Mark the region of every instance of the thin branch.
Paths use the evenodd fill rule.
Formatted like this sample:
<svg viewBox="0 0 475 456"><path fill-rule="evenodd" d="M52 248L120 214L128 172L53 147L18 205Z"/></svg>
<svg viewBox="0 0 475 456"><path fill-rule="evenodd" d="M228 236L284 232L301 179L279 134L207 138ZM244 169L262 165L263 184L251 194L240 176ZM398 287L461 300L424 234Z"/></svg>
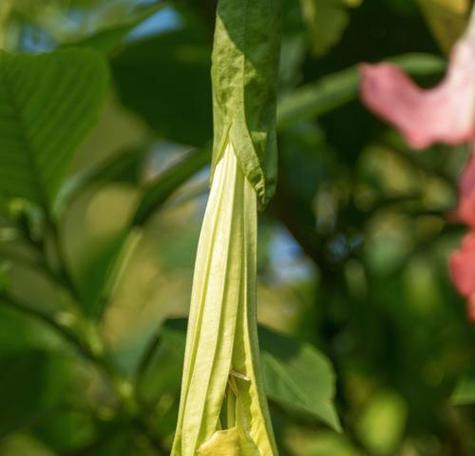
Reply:
<svg viewBox="0 0 475 456"><path fill-rule="evenodd" d="M30 317L47 326L63 339L75 348L77 352L90 361L95 361L95 357L91 350L84 344L80 340L75 333L71 331L68 327L64 326L47 313L24 304L12 296L4 292L0 294L0 302L12 309Z"/></svg>
<svg viewBox="0 0 475 456"><path fill-rule="evenodd" d="M58 263L59 271L59 278L67 289L69 290L75 301L80 302L81 298L79 291L72 275L64 248L61 236L59 232L57 224L54 221L50 220L48 224L56 251Z"/></svg>

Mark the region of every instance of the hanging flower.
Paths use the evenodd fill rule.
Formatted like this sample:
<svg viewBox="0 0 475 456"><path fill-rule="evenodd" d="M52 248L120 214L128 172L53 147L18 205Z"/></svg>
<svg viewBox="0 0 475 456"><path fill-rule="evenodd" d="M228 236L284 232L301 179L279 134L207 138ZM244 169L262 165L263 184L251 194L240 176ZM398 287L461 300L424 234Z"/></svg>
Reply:
<svg viewBox="0 0 475 456"><path fill-rule="evenodd" d="M276 159L276 93L280 36L278 6L274 0L219 0L212 61L214 136L211 190L202 226L195 266L178 420L172 452L173 456L217 455L230 456L273 456L277 454L260 368L256 313L256 270L257 206L266 204L272 194L275 183Z"/></svg>
<svg viewBox="0 0 475 456"><path fill-rule="evenodd" d="M463 238L460 249L453 253L450 259L450 267L452 279L459 293L466 297L468 301L468 316L475 323L475 153L472 154L465 169L462 174L459 185L460 192L457 213L459 219L468 225L471 231Z"/></svg>
<svg viewBox="0 0 475 456"><path fill-rule="evenodd" d="M462 174L459 183L459 201L457 211L457 215L459 219L469 226L471 230L475 230L475 151L473 151ZM475 145L471 147L474 149Z"/></svg>
<svg viewBox="0 0 475 456"><path fill-rule="evenodd" d="M257 366L258 354L256 323L256 245L257 202L256 192L240 169L233 146L229 143L216 168L203 224L197 253L181 394L181 401L173 454L178 455L268 455L276 454L263 386Z"/></svg>
<svg viewBox="0 0 475 456"><path fill-rule="evenodd" d="M471 232L464 237L464 238L460 249L453 253L450 259L450 266L452 279L459 293L468 299L468 307L467 312L470 319L475 322L475 232Z"/></svg>
<svg viewBox="0 0 475 456"><path fill-rule="evenodd" d="M409 145L416 149L422 149L438 142L455 145L472 142L473 152L461 177L459 184L459 201L457 209L457 217L469 226L471 232L463 239L461 248L450 257L450 267L452 279L459 292L468 299L468 317L475 322L475 8L467 29L452 51L446 77L437 87L427 90L420 88L400 69L390 64L361 65L361 97L364 104L375 113L399 129Z"/></svg>
<svg viewBox="0 0 475 456"><path fill-rule="evenodd" d="M361 66L361 97L366 106L375 113L398 128L404 136L409 145L416 149L422 149L434 143L459 144L475 139L475 13L467 31L453 49L446 78L436 87L429 90L421 89L399 68L391 64L365 64Z"/></svg>

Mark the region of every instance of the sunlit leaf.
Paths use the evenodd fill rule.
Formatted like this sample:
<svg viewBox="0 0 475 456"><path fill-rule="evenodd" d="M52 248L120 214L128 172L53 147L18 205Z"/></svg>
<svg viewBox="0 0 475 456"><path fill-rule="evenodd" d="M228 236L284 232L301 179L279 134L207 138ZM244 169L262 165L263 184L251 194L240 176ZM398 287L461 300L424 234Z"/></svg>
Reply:
<svg viewBox="0 0 475 456"><path fill-rule="evenodd" d="M30 351L12 356L0 356L0 365L2 369L2 375L0 379L0 401L2 405L0 409L0 436L8 432L31 425L52 407L56 405L61 398L61 394L65 391L65 369L64 359L59 358L40 351Z"/></svg>
<svg viewBox="0 0 475 456"><path fill-rule="evenodd" d="M289 337L282 335L261 327L259 335L264 369L265 387L268 397L286 409L295 411L312 416L324 422L336 430L341 430L339 420L333 404L333 399L335 392L335 375L328 359L308 344L301 343Z"/></svg>
<svg viewBox="0 0 475 456"><path fill-rule="evenodd" d="M79 50L65 50L53 53L35 56L0 53L0 193L8 197L22 197L49 209L64 178L75 150L88 131L95 123L100 105L105 93L107 82L107 71L105 63L100 55L91 51Z"/></svg>
<svg viewBox="0 0 475 456"><path fill-rule="evenodd" d="M469 372L460 379L457 384L451 398L451 402L455 405L466 405L475 403L475 372Z"/></svg>
<svg viewBox="0 0 475 456"><path fill-rule="evenodd" d="M210 158L210 152L208 148L204 147L187 155L185 158L164 172L154 180L147 185L140 201L136 209L132 222L132 226L143 225L154 212L184 183L207 164Z"/></svg>
<svg viewBox="0 0 475 456"><path fill-rule="evenodd" d="M357 66L332 74L297 89L282 99L278 106L278 127L282 129L308 119L325 114L342 106L358 96L359 84L359 75ZM413 76L439 75L445 67L443 60L435 56L424 54L409 54L388 59L389 61L399 66Z"/></svg>
<svg viewBox="0 0 475 456"><path fill-rule="evenodd" d="M201 146L212 137L210 62L211 50L209 40L204 29L195 24L160 34L154 37L131 44L112 60L112 67L120 98L124 105L142 116L149 125L160 135L170 140L180 143Z"/></svg>
<svg viewBox="0 0 475 456"><path fill-rule="evenodd" d="M260 326L258 330L264 376L264 385L267 397L288 411L322 421L336 430L341 429L333 402L335 391L335 375L328 359L313 347L264 327ZM186 320L182 319L167 320L156 344L152 345L153 351L149 353L146 359L147 363L142 366L141 375L144 394L152 401L156 401L160 395L166 392L176 394L179 388L176 383L179 378L184 352ZM159 376L161 372L165 373L164 377Z"/></svg>
<svg viewBox="0 0 475 456"><path fill-rule="evenodd" d="M448 53L454 44L464 31L467 21L470 4L470 0L418 0L419 4L431 30L436 39L443 50Z"/></svg>
<svg viewBox="0 0 475 456"><path fill-rule="evenodd" d="M349 17L348 6L352 6L347 0L301 0L302 12L308 31L311 49L316 56L322 56L332 48L339 40L349 22Z"/></svg>

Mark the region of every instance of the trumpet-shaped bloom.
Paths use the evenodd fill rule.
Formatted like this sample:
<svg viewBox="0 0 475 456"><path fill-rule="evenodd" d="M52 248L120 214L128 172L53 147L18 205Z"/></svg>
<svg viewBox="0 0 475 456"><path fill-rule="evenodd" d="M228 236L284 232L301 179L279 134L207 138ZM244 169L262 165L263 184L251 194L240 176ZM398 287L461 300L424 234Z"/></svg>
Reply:
<svg viewBox="0 0 475 456"><path fill-rule="evenodd" d="M423 148L437 142L456 144L472 142L474 151L461 177L459 185L459 201L457 211L458 218L469 226L472 231L464 238L460 249L451 256L450 265L452 279L459 292L468 299L468 314L471 320L475 322L475 8L467 31L452 51L447 75L440 85L430 90L424 90L419 87L401 70L391 64L361 65L361 98L368 108L398 128L411 146L417 149Z"/></svg>
<svg viewBox="0 0 475 456"><path fill-rule="evenodd" d="M232 145L228 144L222 157L216 167L198 246L192 295L178 422L172 454L176 456L209 455L244 456L272 455L276 453L262 382L260 378L256 322L256 273L257 201L256 192L241 170Z"/></svg>
<svg viewBox="0 0 475 456"><path fill-rule="evenodd" d="M464 237L460 249L453 253L450 259L450 266L452 279L459 293L466 297L468 300L468 315L471 320L475 322L475 233L471 232Z"/></svg>
<svg viewBox="0 0 475 456"><path fill-rule="evenodd" d="M457 214L460 220L467 224L472 230L475 230L475 150L474 150L461 176L459 184L459 201L457 210Z"/></svg>
<svg viewBox="0 0 475 456"><path fill-rule="evenodd" d="M456 144L467 142L475 138L475 19L472 19L469 27L462 38L453 49L447 74L444 80L435 88L427 90L418 87L400 68L388 63L371 65L367 64L361 66L361 97L366 106L375 113L398 128L412 148L421 149L437 142Z"/></svg>

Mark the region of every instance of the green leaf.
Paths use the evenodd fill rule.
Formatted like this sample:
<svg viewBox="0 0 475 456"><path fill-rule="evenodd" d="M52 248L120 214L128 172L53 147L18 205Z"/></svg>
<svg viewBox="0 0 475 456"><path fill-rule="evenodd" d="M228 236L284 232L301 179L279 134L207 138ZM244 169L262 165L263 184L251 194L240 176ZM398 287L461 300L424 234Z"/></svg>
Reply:
<svg viewBox="0 0 475 456"><path fill-rule="evenodd" d="M276 185L277 155L275 126L276 122L276 94L280 49L281 32L280 1L272 0L230 0L218 2L212 65L214 130L213 171L222 156L227 145L231 143L238 157L242 170L255 189L261 203L265 205L273 194Z"/></svg>
<svg viewBox="0 0 475 456"><path fill-rule="evenodd" d="M200 146L208 142L212 135L211 86L209 71L211 50L206 30L197 23L190 23L180 29L164 33L150 39L137 42L126 48L112 60L112 68L121 101L128 108L141 115L151 128L165 138L178 143Z"/></svg>
<svg viewBox="0 0 475 456"><path fill-rule="evenodd" d="M40 205L49 210L67 171L75 150L88 131L95 123L100 105L105 95L108 80L106 64L100 55L92 51L73 49L40 55L21 55L0 52L0 193L7 197L21 197Z"/></svg>
<svg viewBox="0 0 475 456"><path fill-rule="evenodd" d="M291 338L261 327L259 333L265 381L265 387L268 397L289 411L296 411L317 418L338 431L342 431L333 402L335 391L335 376L332 367L327 358L310 345L305 343L301 343Z"/></svg>
<svg viewBox="0 0 475 456"><path fill-rule="evenodd" d="M433 34L443 51L448 53L452 47L464 31L467 22L467 18L470 7L470 0L417 0L424 16Z"/></svg>
<svg viewBox="0 0 475 456"><path fill-rule="evenodd" d="M134 247L137 239L136 232L133 231L129 234L127 230L123 229L105 243L95 248L93 253L89 254L86 262L80 265L78 276L78 282L81 298L82 306L87 315L99 318L101 316L114 288L114 278L117 273L117 267L122 259L129 259L126 253L130 253L129 249Z"/></svg>
<svg viewBox="0 0 475 456"><path fill-rule="evenodd" d="M369 454L382 455L393 455L396 453L406 427L407 417L407 404L404 399L396 392L389 390L382 390L373 395L367 402L362 410L358 415L356 429L356 433L359 439L367 449Z"/></svg>
<svg viewBox="0 0 475 456"><path fill-rule="evenodd" d="M0 356L0 365L2 369L2 374L0 378L0 402L2 406L0 410L0 436L20 428L31 425L50 409L57 404L66 389L66 382L65 359L42 351L29 351L11 356Z"/></svg>
<svg viewBox="0 0 475 456"><path fill-rule="evenodd" d="M142 226L149 218L175 191L209 162L210 152L208 147L203 147L202 149L192 152L182 160L159 176L155 180L148 184L137 207L132 222L132 226Z"/></svg>
<svg viewBox="0 0 475 456"><path fill-rule="evenodd" d="M81 265L79 276L79 283L83 304L87 314L99 318L103 312L137 243L140 239L141 233L140 229L149 219L171 196L186 181L208 163L210 154L209 148L205 147L196 151L190 152L185 158L169 168L152 181L145 185L142 195L132 216L129 223L104 245L97 249L96 253L88 258L87 262ZM127 164L136 166L136 156L123 155L119 161L111 161L84 176L84 182L79 175L77 184L79 186L96 183L106 182L110 179L115 180L128 180L130 176L126 168ZM74 180L70 189L72 193L68 195L68 189L62 197L62 201L69 201L80 188L74 188Z"/></svg>
<svg viewBox="0 0 475 456"><path fill-rule="evenodd" d="M152 340L138 368L137 375L139 379L138 385L140 393L145 400L153 403L158 401L161 395L168 393L178 394L180 389L181 372L185 351L186 323L186 319L171 319L166 321L159 333L158 337Z"/></svg>
<svg viewBox="0 0 475 456"><path fill-rule="evenodd" d="M321 56L328 52L340 39L348 24L349 18L348 7L355 6L347 0L301 0L301 4L303 16L308 32L311 50L315 56Z"/></svg>
<svg viewBox="0 0 475 456"><path fill-rule="evenodd" d="M452 405L467 405L475 403L475 370L464 375L458 382L452 395L451 400Z"/></svg>
<svg viewBox="0 0 475 456"><path fill-rule="evenodd" d="M278 129L284 129L290 126L330 112L357 98L359 91L359 67L355 66L324 77L315 82L310 83L297 89L282 99L278 106ZM443 72L445 64L441 58L426 54L408 54L388 59L388 61L399 66L413 76L424 76L437 75Z"/></svg>
<svg viewBox="0 0 475 456"><path fill-rule="evenodd" d="M61 213L65 208L70 206L73 201L86 190L110 183L120 183L137 185L140 183L142 167L145 159L150 150L146 147L138 147L125 150L108 158L98 165L81 171L67 179L60 191L56 200L55 209L55 213Z"/></svg>
<svg viewBox="0 0 475 456"><path fill-rule="evenodd" d="M322 421L338 431L342 430L333 403L335 391L335 375L328 359L312 346L264 327L259 326L259 338L263 368L265 390L268 397L287 410ZM158 339L154 340L143 361L140 372L142 394L154 403L163 394L168 393L177 394L179 388L177 384L180 374L184 354L186 319L172 319L166 321Z"/></svg>

